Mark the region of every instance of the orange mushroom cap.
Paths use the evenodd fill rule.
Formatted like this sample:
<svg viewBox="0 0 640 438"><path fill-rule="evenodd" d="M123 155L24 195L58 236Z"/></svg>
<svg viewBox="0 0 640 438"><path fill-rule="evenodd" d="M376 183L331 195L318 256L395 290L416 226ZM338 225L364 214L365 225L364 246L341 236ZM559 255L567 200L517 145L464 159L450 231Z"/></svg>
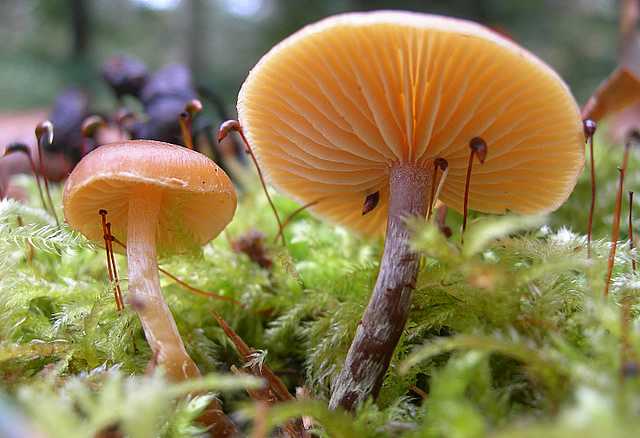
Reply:
<svg viewBox="0 0 640 438"><path fill-rule="evenodd" d="M234 188L228 176L212 161L200 153L172 144L146 140L133 140L104 145L85 156L70 175L64 188L64 210L66 221L74 228L92 240L102 241L103 233L99 212L102 208L107 211L113 235L125 243L127 238L129 198L132 187L148 185L163 188L162 204L157 229L156 243L159 253L169 254L176 253L202 245L215 237L223 230L233 217L237 202Z"/></svg>
<svg viewBox="0 0 640 438"><path fill-rule="evenodd" d="M473 166L469 208L494 214L509 211L526 214L548 212L562 205L572 190L584 163L584 137L579 108L566 85L554 71L535 56L491 30L469 21L416 13L383 11L336 15L304 28L272 48L251 71L240 91L238 102L239 122L272 184L302 203L323 199L311 208L317 214L367 234L382 233L386 226L390 166L404 164L432 167L435 158L447 159L449 172L439 197L443 202L461 212L471 138L480 137L486 141L489 153L484 164ZM365 197L379 190L379 207L366 215L360 214Z"/></svg>

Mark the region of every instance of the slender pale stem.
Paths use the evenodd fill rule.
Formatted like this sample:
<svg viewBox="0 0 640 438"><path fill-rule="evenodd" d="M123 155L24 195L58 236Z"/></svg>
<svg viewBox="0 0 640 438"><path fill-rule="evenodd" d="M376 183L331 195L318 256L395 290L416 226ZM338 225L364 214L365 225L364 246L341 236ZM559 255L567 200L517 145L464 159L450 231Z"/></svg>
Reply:
<svg viewBox="0 0 640 438"><path fill-rule="evenodd" d="M156 248L156 234L162 197L162 189L144 186L133 190L129 203L127 247L128 271L130 301L140 318L147 340L158 363L163 366L169 379L179 381L200 375L199 370L186 351L173 317L162 295L159 281Z"/></svg>
<svg viewBox="0 0 640 438"><path fill-rule="evenodd" d="M419 256L411 251L409 241L410 234L405 221L410 216L426 217L432 170L406 165L391 168L389 181L390 187L389 210L385 246L379 273L374 290L349 350L343 369L334 383L330 404L331 408L342 407L351 411L370 396L376 397L408 317L412 293L415 288L419 265Z"/></svg>

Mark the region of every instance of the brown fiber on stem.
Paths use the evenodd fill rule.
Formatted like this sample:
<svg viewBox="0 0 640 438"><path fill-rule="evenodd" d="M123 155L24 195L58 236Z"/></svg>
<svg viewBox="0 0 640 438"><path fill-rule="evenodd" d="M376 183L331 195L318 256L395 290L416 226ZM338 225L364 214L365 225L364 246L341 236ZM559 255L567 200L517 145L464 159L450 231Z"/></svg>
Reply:
<svg viewBox="0 0 640 438"><path fill-rule="evenodd" d="M380 11L337 15L305 27L271 49L250 72L238 96L239 125L270 183L302 204L322 197L326 200L309 208L312 213L370 236L386 235L383 256L375 287L342 368L333 381L330 406L353 410L370 396L376 397L407 319L420 258L410 251L406 217L426 218L429 203L439 201L459 211L468 208L489 213L544 213L559 207L573 189L584 162L584 139L578 106L564 83L549 67L527 51L486 28L464 20L406 12ZM481 137L491 148L490 157L473 172L473 184L468 190L468 203L464 199L470 138ZM373 193L380 193L376 208L363 215L363 200ZM449 164L438 181L433 181L434 161L440 158Z"/></svg>

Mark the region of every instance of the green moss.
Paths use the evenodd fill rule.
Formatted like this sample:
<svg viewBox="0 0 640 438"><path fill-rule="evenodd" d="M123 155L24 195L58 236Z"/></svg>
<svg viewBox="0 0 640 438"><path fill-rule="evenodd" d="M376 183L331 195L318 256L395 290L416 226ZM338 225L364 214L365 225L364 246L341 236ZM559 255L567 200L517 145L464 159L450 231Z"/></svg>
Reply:
<svg viewBox="0 0 640 438"><path fill-rule="evenodd" d="M376 404L368 403L353 417L329 412L325 406L331 382L339 370L376 278L382 241L365 241L341 228L318 221L303 211L286 230L287 248L272 242L277 230L269 206L256 185L242 196L237 215L227 232L197 254L163 259L161 266L196 287L238 300L242 306L190 294L168 277L161 277L163 290L189 351L203 372L224 374L240 360L211 315L218 311L248 344L262 351L262 357L290 388L305 387L316 401L291 402L271 409L268 422L275 427L294 415L313 415L319 436L406 437L553 436L629 436L640 429L637 412L640 407L639 379L627 365L629 377L622 379L620 299L637 295L638 277L631 273L631 254L627 243L619 244L611 297L602 299L611 217L617 184L618 148L603 145L598 151L599 190L592 259L586 257L584 232L591 191L586 172L566 205L547 218L487 217L472 220L462 247L457 233L447 241L434 226L416 222L414 244L424 255L409 321ZM47 430L51 436L88 436L115 423L129 436L197 436L202 432L194 421L211 393L192 399L175 398L176 392L159 376L143 377L151 355L136 317L130 309L117 314L104 263L103 251L66 227L56 228L50 217L37 207L3 201L0 205L0 367L3 393L26 415L27 421ZM267 255L274 263L267 271L232 249L229 243L253 228L264 232ZM213 383L203 387L219 390L226 410L249 420L256 414L241 382L227 388ZM275 204L283 217L298 208L293 202L275 194ZM639 158L633 157L626 188L636 188ZM629 340L633 352L639 351L638 323L634 321ZM122 282L126 290L126 262L117 255ZM460 219L452 213L450 222L455 231Z"/></svg>

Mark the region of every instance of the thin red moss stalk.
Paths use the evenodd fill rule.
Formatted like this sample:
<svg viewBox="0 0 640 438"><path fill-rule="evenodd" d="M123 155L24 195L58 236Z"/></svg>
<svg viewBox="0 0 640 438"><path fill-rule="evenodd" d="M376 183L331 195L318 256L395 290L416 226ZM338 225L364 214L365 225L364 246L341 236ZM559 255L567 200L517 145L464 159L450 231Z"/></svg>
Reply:
<svg viewBox="0 0 640 438"><path fill-rule="evenodd" d="M105 127L106 123L102 117L95 115L87 117L82 123L81 128L82 141L81 146L81 157L84 157L89 151L88 141L94 137L98 128Z"/></svg>
<svg viewBox="0 0 640 438"><path fill-rule="evenodd" d="M60 225L51 196L49 186L48 179L45 173L44 166L44 159L42 151L44 144L50 145L53 140L53 124L47 120L38 124L35 130L35 133L37 141L39 164L39 172L44 181L45 192L50 206L51 212L58 226Z"/></svg>
<svg viewBox="0 0 640 438"><path fill-rule="evenodd" d="M221 301L229 302L240 307L244 307L240 302L230 297L226 297L215 293L203 290L190 285L184 281L180 279L163 268L159 267L159 271L189 291L197 295L210 298Z"/></svg>
<svg viewBox="0 0 640 438"><path fill-rule="evenodd" d="M594 146L594 136L597 126L594 120L588 119L583 121L584 133L589 144L590 152L590 165L591 187L591 201L588 219L587 230L587 257L591 258L591 246L592 236L593 218L596 202L596 176L595 169Z"/></svg>
<svg viewBox="0 0 640 438"><path fill-rule="evenodd" d="M612 276L620 229L620 221L625 172L627 168L630 148L630 143L640 140L640 133L633 132L625 144L622 166L619 170L619 185L617 193L612 227L610 252L609 252L607 272L605 281L604 296L608 297L610 288L610 284Z"/></svg>
<svg viewBox="0 0 640 438"><path fill-rule="evenodd" d="M246 307L242 303L232 298L223 296L212 292L203 290L195 287L182 280L173 274L166 270L158 266L158 271L165 275L173 280L188 291L196 295L210 298L221 301L229 302L242 307ZM124 249L126 249L126 245L121 241L114 236L111 236L112 241L119 245Z"/></svg>
<svg viewBox="0 0 640 438"><path fill-rule="evenodd" d="M229 120L222 123L218 132L218 140L219 142L225 138L231 131L236 131L240 136L246 148L246 152L249 154L256 169L263 189L277 222L278 226L278 235L280 235L283 245L286 246L286 242L285 237L282 231L283 225L273 202L268 192L267 186L262 172L252 149L244 134L243 130L240 124L237 120Z"/></svg>
<svg viewBox="0 0 640 438"><path fill-rule="evenodd" d="M633 368L633 352L630 341L631 312L632 298L630 295L625 295L621 301L621 349L620 354L621 364L620 377L623 381L628 375L627 370ZM630 253L634 249L633 234L633 191L629 191L629 203L628 226ZM632 253L632 272L635 276L636 270L636 263Z"/></svg>
<svg viewBox="0 0 640 438"><path fill-rule="evenodd" d="M110 237L109 242L109 255L111 262L113 273L115 285L115 293L120 303L120 310L124 309L124 303L118 275L117 266L115 259L115 254L113 248L113 237L111 231L111 222L106 223L107 235Z"/></svg>
<svg viewBox="0 0 640 438"><path fill-rule="evenodd" d="M471 177L474 157L477 156L480 164L483 164L486 158L488 148L486 143L481 137L473 137L469 144L470 152L467 169L465 186L463 210L463 219L461 235L461 240L463 243L463 236L466 229L468 214L468 204L470 184Z"/></svg>
<svg viewBox="0 0 640 438"><path fill-rule="evenodd" d="M48 206L45 200L39 173L34 162L29 149L25 144L21 143L12 143L6 147L5 151L3 156L7 156L13 153L22 153L26 155L28 159L31 169L33 175L35 179L38 192L43 209L48 212L50 211Z"/></svg>
<svg viewBox="0 0 640 438"><path fill-rule="evenodd" d="M184 146L192 150L194 149L193 137L192 132L192 125L193 119L197 113L199 113L202 109L202 104L198 99L193 99L186 104L183 112L179 116L179 124L184 144Z"/></svg>
<svg viewBox="0 0 640 438"><path fill-rule="evenodd" d="M432 215L434 203L435 203L436 191L438 184L436 184L437 178L437 173L439 168L443 173L447 170L448 166L447 160L442 158L436 158L433 163L434 166L433 171L432 180L433 182L431 188L429 201L428 206L427 220L430 220Z"/></svg>
<svg viewBox="0 0 640 438"><path fill-rule="evenodd" d="M322 199L322 198L310 202L300 207L287 216L283 222L281 228L276 235L273 242L276 243L284 231L285 229L296 216L307 209L319 203Z"/></svg>
<svg viewBox="0 0 640 438"><path fill-rule="evenodd" d="M108 272L110 283L114 285L114 294L117 311L122 311L124 307L115 261L115 258L113 254L113 245L112 247L113 237L111 234L110 226L111 224L106 221L107 211L102 209L98 211L101 217L101 221L107 261Z"/></svg>
<svg viewBox="0 0 640 438"><path fill-rule="evenodd" d="M635 274L636 272L636 260L633 255L633 251L635 247L634 241L633 226L633 200L634 194L633 190L628 192L629 200L628 223L629 247L630 251L632 254L631 260L632 264L632 273Z"/></svg>

